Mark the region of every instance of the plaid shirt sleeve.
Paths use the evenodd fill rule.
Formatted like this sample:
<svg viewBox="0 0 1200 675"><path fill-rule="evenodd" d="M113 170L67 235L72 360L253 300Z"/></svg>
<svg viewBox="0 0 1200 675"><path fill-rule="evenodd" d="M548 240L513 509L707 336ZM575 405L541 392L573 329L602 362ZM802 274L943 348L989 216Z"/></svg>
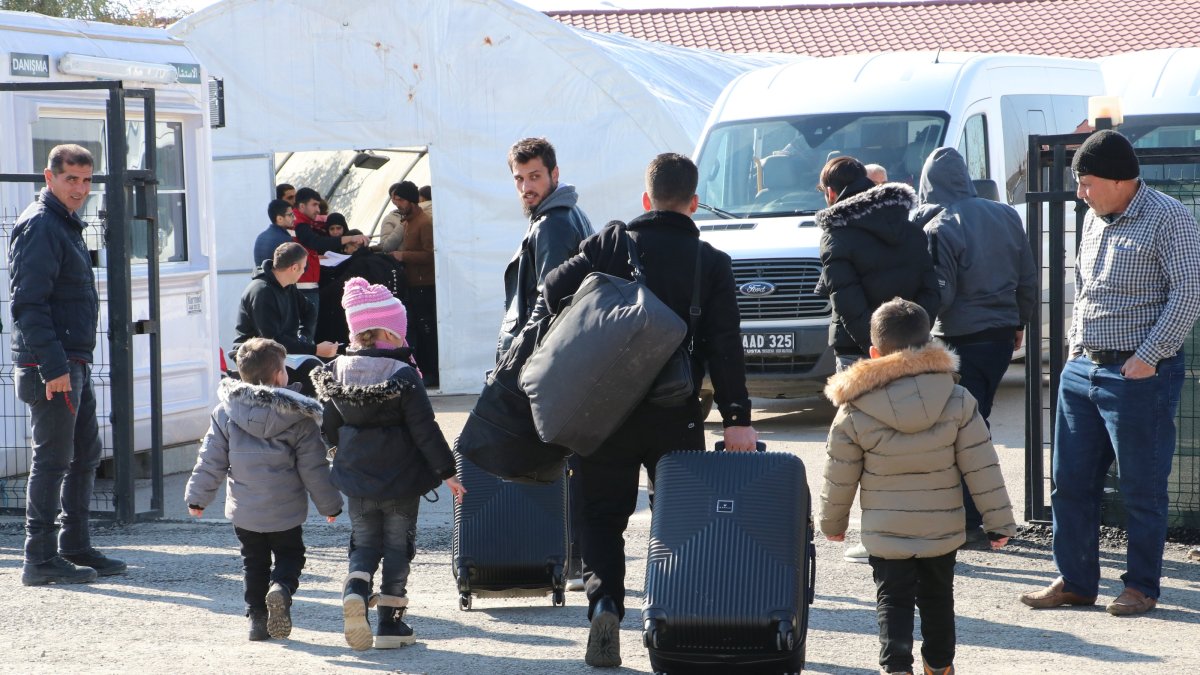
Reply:
<svg viewBox="0 0 1200 675"><path fill-rule="evenodd" d="M1168 283L1167 301L1155 324L1136 351L1136 356L1148 364L1155 365L1162 359L1173 355L1179 350L1200 314L1200 230L1195 219L1185 206L1176 202L1162 212L1156 240L1157 252Z"/></svg>

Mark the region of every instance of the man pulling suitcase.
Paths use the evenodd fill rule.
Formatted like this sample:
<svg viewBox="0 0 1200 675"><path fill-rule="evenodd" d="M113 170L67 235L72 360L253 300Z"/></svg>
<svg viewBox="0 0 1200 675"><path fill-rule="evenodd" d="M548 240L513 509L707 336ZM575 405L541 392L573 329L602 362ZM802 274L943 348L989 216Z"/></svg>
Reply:
<svg viewBox="0 0 1200 675"><path fill-rule="evenodd" d="M610 227L582 242L580 253L547 275L543 289L547 306L556 309L567 295L573 295L587 274L597 271L628 279L632 278L626 235L635 240L646 286L686 322L692 301L697 244L701 247L700 318L683 343L693 345L691 359L697 387L708 370L722 418L726 448L731 451L753 451L757 440L746 387L735 287L729 256L699 240L699 231L691 217L698 207L698 173L693 161L681 155L668 153L654 157L647 169L643 205L647 212L623 227ZM703 418L697 389L683 405L667 408L642 402L594 454L580 459L579 482L583 508L581 535L591 625L585 661L596 668L620 666L619 627L625 608L625 556L623 534L637 503L640 469L644 466L653 482L657 461L668 451L704 448Z"/></svg>

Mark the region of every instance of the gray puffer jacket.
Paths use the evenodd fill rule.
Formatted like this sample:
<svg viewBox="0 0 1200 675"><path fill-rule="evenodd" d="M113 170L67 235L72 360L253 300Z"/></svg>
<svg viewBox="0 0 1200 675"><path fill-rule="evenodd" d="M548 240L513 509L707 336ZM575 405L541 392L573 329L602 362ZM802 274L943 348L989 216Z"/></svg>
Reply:
<svg viewBox="0 0 1200 675"><path fill-rule="evenodd" d="M303 523L307 516L309 495L322 515L331 516L341 512L342 497L332 483L320 429L321 407L318 402L288 389L258 385L227 379L219 387L219 403L212 413L210 428L204 437L197 462L185 491L185 503L205 508L212 502L222 481L227 480L225 515L237 527L257 532L276 532L291 529Z"/></svg>
<svg viewBox="0 0 1200 675"><path fill-rule="evenodd" d="M937 342L919 349L906 350L859 362L830 378L824 393L839 408L829 432L824 486L820 499L820 529L826 536L845 533L855 493L861 485L862 542L871 555L887 559L942 556L959 548L965 541L962 480L970 490L988 532L1011 536L1017 533L1012 509L991 437L972 396L956 382L957 357Z"/></svg>
<svg viewBox="0 0 1200 675"><path fill-rule="evenodd" d="M949 337L967 336L993 329L1019 329L1028 322L1039 296L1038 274L1021 219L1014 207L977 196L964 159L954 148L943 147L935 150L926 161L920 181L919 204L913 221L922 226L930 240L931 252L940 287L941 305L933 333Z"/></svg>

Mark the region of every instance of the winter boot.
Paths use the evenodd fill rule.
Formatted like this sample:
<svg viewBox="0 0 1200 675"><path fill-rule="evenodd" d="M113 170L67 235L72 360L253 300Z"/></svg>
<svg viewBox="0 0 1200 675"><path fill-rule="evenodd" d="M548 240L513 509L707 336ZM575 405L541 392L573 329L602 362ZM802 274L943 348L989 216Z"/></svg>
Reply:
<svg viewBox="0 0 1200 675"><path fill-rule="evenodd" d="M401 647L415 643L415 636L412 629L403 621L408 601L407 597L399 597L380 594L377 598L376 608L378 613L378 622L374 644L375 649L387 649Z"/></svg>
<svg viewBox="0 0 1200 675"><path fill-rule="evenodd" d="M61 557L73 564L82 567L92 567L99 576L110 576L124 574L127 570L127 565L124 561L107 556L95 548L90 548L84 552L73 554L62 553Z"/></svg>
<svg viewBox="0 0 1200 675"><path fill-rule="evenodd" d="M367 613L370 591L371 575L365 572L357 571L349 574L345 580L343 598L344 634L347 644L356 651L363 651L372 647L372 635Z"/></svg>
<svg viewBox="0 0 1200 675"><path fill-rule="evenodd" d="M593 610L589 635L585 656L585 664L595 667L619 667L622 662L619 643L620 631L620 616L613 600L606 595L598 601Z"/></svg>
<svg viewBox="0 0 1200 675"><path fill-rule="evenodd" d="M41 563L23 563L21 581L23 585L28 586L51 584L65 584L88 583L94 581L97 577L97 571L89 567L75 565L58 555L45 562Z"/></svg>
<svg viewBox="0 0 1200 675"><path fill-rule="evenodd" d="M268 610L264 608L259 609L250 609L247 614L249 618L249 634L248 639L251 641L262 641L267 640L270 636L268 628Z"/></svg>
<svg viewBox="0 0 1200 675"><path fill-rule="evenodd" d="M272 638L289 638L292 628L292 622L290 612L290 607L292 603L291 593L287 588L278 583L272 583L268 592L265 597L268 613L267 629Z"/></svg>

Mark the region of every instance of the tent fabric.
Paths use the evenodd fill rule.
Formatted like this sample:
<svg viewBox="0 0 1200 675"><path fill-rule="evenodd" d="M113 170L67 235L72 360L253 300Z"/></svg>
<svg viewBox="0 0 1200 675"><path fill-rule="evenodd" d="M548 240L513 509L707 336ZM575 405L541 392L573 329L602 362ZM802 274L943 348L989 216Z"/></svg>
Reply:
<svg viewBox="0 0 1200 675"><path fill-rule="evenodd" d="M433 192L442 392L477 393L493 361L495 340L503 309L502 272L527 227L505 158L512 142L527 136L546 136L556 146L562 182L577 185L582 207L597 226L616 218L626 220L639 213L644 169L650 158L663 151L691 153L708 113L724 86L740 73L797 57L731 55L640 42L623 36L585 33L508 0L408 0L388 4L319 0L224 0L184 19L169 29L200 57L209 74L224 79L226 126L213 131L214 156L246 156L270 152L427 147ZM231 214L259 213L272 195L263 195L262 204L224 204ZM247 228L246 219L218 215L218 243L222 228ZM214 172L235 171L245 163L216 162ZM247 256L242 247L230 247L218 256Z"/></svg>

